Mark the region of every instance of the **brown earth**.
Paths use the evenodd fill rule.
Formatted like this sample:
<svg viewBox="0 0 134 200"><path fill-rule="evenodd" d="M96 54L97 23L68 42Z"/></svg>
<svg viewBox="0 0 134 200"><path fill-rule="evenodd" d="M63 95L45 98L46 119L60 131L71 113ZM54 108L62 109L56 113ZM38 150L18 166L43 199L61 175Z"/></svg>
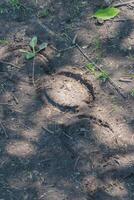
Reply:
<svg viewBox="0 0 134 200"><path fill-rule="evenodd" d="M15 8L11 6L5 1L0 2L0 106L0 125L1 129L0 140L0 200L134 200L134 98L131 93L134 86L134 4L118 7L121 11L119 16L111 20L100 23L91 17L94 12L105 3L95 0L84 0L86 1L74 0L48 0L26 1L22 0L20 8ZM77 34L76 42L80 45L84 52L99 66L108 71L112 79L126 98L124 100L117 91L107 82L102 84L92 73L86 69L85 65L89 63L78 49L72 46L71 42L65 37L65 33L69 35L72 39ZM34 60L27 61L24 56L22 50L29 50L29 42L34 35L37 35L39 44L46 42L49 44L47 48L37 55ZM40 12L45 9L45 15L39 19ZM125 81L126 77L129 82Z"/></svg>

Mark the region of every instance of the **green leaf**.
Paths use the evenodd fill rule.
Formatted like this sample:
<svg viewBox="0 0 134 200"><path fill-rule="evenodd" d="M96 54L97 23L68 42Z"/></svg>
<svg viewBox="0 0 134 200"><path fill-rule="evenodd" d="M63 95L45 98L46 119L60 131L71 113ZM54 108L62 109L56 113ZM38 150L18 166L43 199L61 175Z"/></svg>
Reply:
<svg viewBox="0 0 134 200"><path fill-rule="evenodd" d="M8 41L4 39L0 39L0 45L8 45L10 43Z"/></svg>
<svg viewBox="0 0 134 200"><path fill-rule="evenodd" d="M107 71L103 70L99 73L99 74L97 78L101 80L102 82L106 82L109 78L109 75Z"/></svg>
<svg viewBox="0 0 134 200"><path fill-rule="evenodd" d="M112 7L109 7L104 9L100 9L92 16L95 17L98 19L103 20L108 20L113 18L117 16L120 12L120 10L116 8Z"/></svg>
<svg viewBox="0 0 134 200"><path fill-rule="evenodd" d="M39 45L39 49L38 52L44 49L48 46L48 43L41 43L43 44Z"/></svg>
<svg viewBox="0 0 134 200"><path fill-rule="evenodd" d="M92 63L88 63L86 66L86 68L90 70L90 71L94 73L95 71L95 67Z"/></svg>
<svg viewBox="0 0 134 200"><path fill-rule="evenodd" d="M49 10L47 9L45 9L43 10L38 13L38 17L43 18L43 17L47 17L49 14Z"/></svg>
<svg viewBox="0 0 134 200"><path fill-rule="evenodd" d="M37 36L34 36L31 40L29 46L30 44L30 47L34 50L37 44Z"/></svg>
<svg viewBox="0 0 134 200"><path fill-rule="evenodd" d="M28 54L27 52L25 56L27 60L29 60L35 57L37 55L33 52L28 52Z"/></svg>
<svg viewBox="0 0 134 200"><path fill-rule="evenodd" d="M132 97L134 97L134 89L132 89L130 94L131 94Z"/></svg>

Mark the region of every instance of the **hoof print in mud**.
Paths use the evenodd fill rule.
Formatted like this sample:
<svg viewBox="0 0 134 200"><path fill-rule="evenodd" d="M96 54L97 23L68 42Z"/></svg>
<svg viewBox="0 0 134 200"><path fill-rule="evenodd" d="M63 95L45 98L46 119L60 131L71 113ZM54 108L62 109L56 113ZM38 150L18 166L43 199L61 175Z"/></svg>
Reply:
<svg viewBox="0 0 134 200"><path fill-rule="evenodd" d="M95 98L94 94L94 90L91 82L90 81L85 79L80 73L75 73L66 71L62 71L53 75L42 78L39 82L38 86L38 90L37 90L40 97L43 102L48 102L62 111L75 112L77 112L81 106L85 104L89 104L93 102Z"/></svg>

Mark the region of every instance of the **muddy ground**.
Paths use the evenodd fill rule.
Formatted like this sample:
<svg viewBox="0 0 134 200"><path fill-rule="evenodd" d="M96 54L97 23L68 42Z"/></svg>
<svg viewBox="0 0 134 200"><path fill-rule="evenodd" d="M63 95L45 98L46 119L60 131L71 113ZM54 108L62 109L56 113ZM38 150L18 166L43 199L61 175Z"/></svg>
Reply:
<svg viewBox="0 0 134 200"><path fill-rule="evenodd" d="M20 7L13 7L6 1L0 1L0 125L1 129L0 136L0 200L134 200L134 99L132 91L134 87L134 4L118 7L121 11L120 15L114 19L100 23L91 17L94 12L99 8L105 4L101 1L93 0L78 1L74 0L50 0L22 1ZM107 82L102 84L85 66L89 63L82 54L76 47L72 47L72 42L66 38L65 33L72 38L77 34L76 42L80 45L82 49L96 64L109 72L111 78L126 98L124 100L117 91ZM34 60L27 61L22 50L29 50L29 43L31 39L35 34L38 38L38 43L47 42L49 46L37 55Z"/></svg>

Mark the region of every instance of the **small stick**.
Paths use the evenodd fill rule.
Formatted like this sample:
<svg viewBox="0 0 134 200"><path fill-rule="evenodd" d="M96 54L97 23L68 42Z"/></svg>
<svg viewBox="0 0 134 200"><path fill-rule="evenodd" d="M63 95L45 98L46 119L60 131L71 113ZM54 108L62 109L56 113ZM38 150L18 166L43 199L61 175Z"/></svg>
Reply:
<svg viewBox="0 0 134 200"><path fill-rule="evenodd" d="M19 102L16 96L12 93L13 94L11 94L16 104L19 104Z"/></svg>
<svg viewBox="0 0 134 200"><path fill-rule="evenodd" d="M67 51L76 47L77 46L73 45L64 49L58 50L59 54L60 53Z"/></svg>
<svg viewBox="0 0 134 200"><path fill-rule="evenodd" d="M39 58L45 65L48 61L47 58L43 55L42 54L38 54L37 58Z"/></svg>
<svg viewBox="0 0 134 200"><path fill-rule="evenodd" d="M0 63L10 65L13 67L20 69L21 68L16 65L12 63L6 61L0 60Z"/></svg>
<svg viewBox="0 0 134 200"><path fill-rule="evenodd" d="M42 21L37 18L36 19L38 24L44 29L51 35L55 37L56 35L56 33L54 32L41 22Z"/></svg>
<svg viewBox="0 0 134 200"><path fill-rule="evenodd" d="M8 137L8 135L6 130L2 122L0 122L0 125L6 137L7 139Z"/></svg>
<svg viewBox="0 0 134 200"><path fill-rule="evenodd" d="M134 81L132 79L120 78L119 80L120 82L124 82L128 83Z"/></svg>
<svg viewBox="0 0 134 200"><path fill-rule="evenodd" d="M9 105L10 106L14 104L4 103L0 103L0 105Z"/></svg>
<svg viewBox="0 0 134 200"><path fill-rule="evenodd" d="M13 98L16 104L19 104L19 102L16 96L12 93L11 94L11 95ZM4 91L5 93L6 91L6 90L3 84L1 84L2 88Z"/></svg>
<svg viewBox="0 0 134 200"><path fill-rule="evenodd" d="M128 4L134 3L134 0L130 0L130 1L123 2L115 4L113 4L114 7L118 7L127 5Z"/></svg>
<svg viewBox="0 0 134 200"><path fill-rule="evenodd" d="M73 139L73 138L64 132L62 133L71 140Z"/></svg>
<svg viewBox="0 0 134 200"><path fill-rule="evenodd" d="M46 128L47 127L43 127L41 128L51 134L54 134L54 131L52 131Z"/></svg>
<svg viewBox="0 0 134 200"><path fill-rule="evenodd" d="M80 156L78 156L75 162L74 167L74 171L75 171L77 166L80 159Z"/></svg>
<svg viewBox="0 0 134 200"><path fill-rule="evenodd" d="M33 59L33 63L32 74L32 81L34 88L35 86L35 59Z"/></svg>

